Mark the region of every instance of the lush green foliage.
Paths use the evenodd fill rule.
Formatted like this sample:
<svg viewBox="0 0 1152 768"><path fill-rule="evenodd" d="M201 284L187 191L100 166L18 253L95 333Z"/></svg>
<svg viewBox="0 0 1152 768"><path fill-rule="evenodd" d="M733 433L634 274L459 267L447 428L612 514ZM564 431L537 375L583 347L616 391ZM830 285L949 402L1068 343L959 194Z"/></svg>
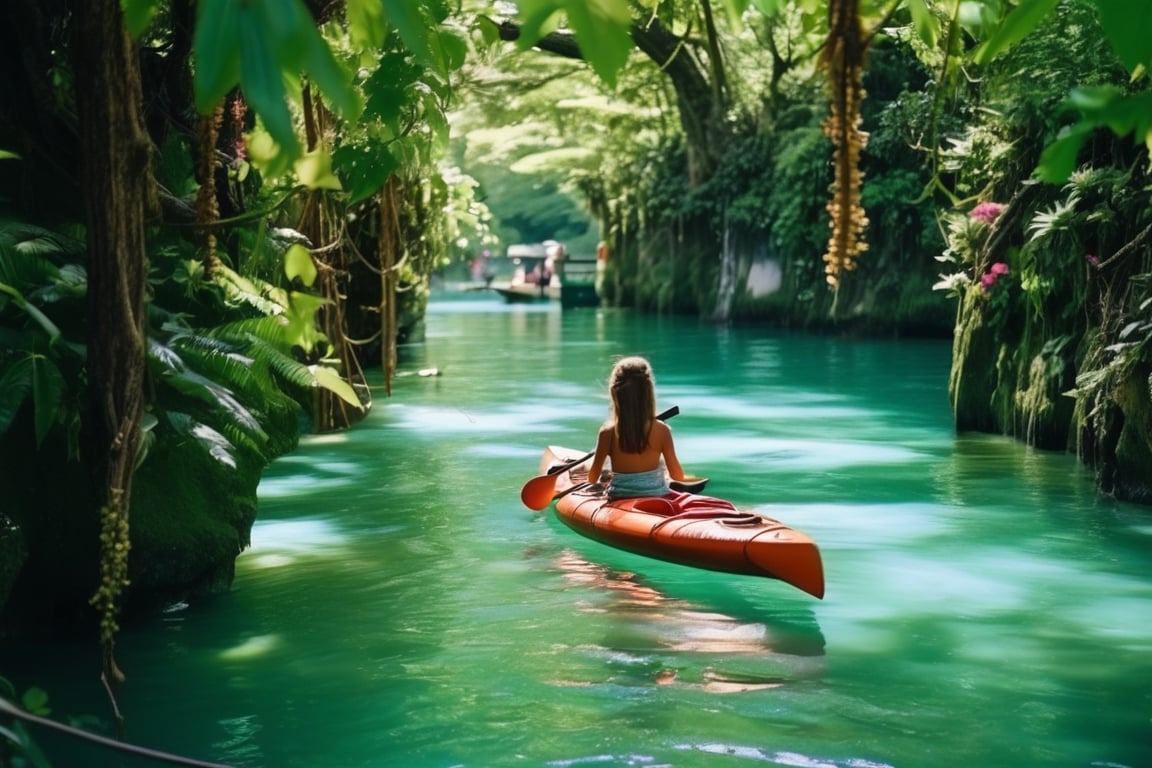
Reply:
<svg viewBox="0 0 1152 768"><path fill-rule="evenodd" d="M202 315L205 301L217 307L217 317L232 315L238 319L201 330L190 326L183 311L167 310L155 303L151 307L152 330L148 352L153 398L145 421L149 442L166 433L196 440L218 460L235 467L233 452L240 447L268 461L295 444L295 419L314 386L329 386L358 406L355 393L318 360L307 363L308 351L326 345L311 319L318 305L301 292L294 294L256 283L229 272L222 286L207 282L178 307ZM32 408L35 444L42 444L51 429L66 433L72 459L78 458L76 440L82 419L86 280L82 260L84 244L60 234L26 225L9 223L0 227L0 326L0 371L0 434L11 428L25 402ZM282 432L270 435L265 427L277 423Z"/></svg>

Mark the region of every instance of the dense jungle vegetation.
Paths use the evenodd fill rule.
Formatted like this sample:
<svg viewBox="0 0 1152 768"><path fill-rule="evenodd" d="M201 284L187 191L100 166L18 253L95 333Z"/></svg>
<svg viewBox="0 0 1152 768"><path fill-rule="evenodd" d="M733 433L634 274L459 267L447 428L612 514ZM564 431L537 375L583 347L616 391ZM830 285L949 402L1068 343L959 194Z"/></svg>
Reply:
<svg viewBox="0 0 1152 768"><path fill-rule="evenodd" d="M292 449L301 431L347 429L389 388L399 341L418 336L433 274L514 242L559 238L580 255L605 242L610 254L603 301L637 310L694 314L712 322L755 322L830 332L954 335L951 391L958 428L1008 433L1044 448L1073 450L1097 470L1101 492L1152 502L1152 297L1149 200L1152 44L1143 34L1150 13L1119 0L755 0L525 0L519 3L428 0L198 0L9 0L0 12L0 341L0 629L100 627L109 686L118 678L113 648L119 614L226 588L256 512L255 488L267 462ZM382 367L384 390L369 390L364 370Z"/></svg>

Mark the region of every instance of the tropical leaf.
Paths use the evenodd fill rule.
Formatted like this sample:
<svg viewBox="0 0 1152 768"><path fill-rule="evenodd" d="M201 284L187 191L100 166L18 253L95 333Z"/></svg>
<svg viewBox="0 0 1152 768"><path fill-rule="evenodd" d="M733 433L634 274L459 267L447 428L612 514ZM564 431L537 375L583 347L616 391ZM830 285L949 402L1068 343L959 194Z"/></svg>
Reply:
<svg viewBox="0 0 1152 768"><path fill-rule="evenodd" d="M929 49L935 49L939 43L941 30L940 20L928 9L926 0L908 0L908 5L912 19L914 29L921 40Z"/></svg>
<svg viewBox="0 0 1152 768"><path fill-rule="evenodd" d="M38 307L28 302L20 292L4 283L0 283L0 294L6 294L12 297L16 305L25 312L52 338L58 338L61 334L59 329Z"/></svg>
<svg viewBox="0 0 1152 768"><path fill-rule="evenodd" d="M1059 0L1029 0L1018 4L1007 13L988 39L978 47L973 57L977 64L985 64L1023 39L1036 28L1043 19L1049 15Z"/></svg>
<svg viewBox="0 0 1152 768"><path fill-rule="evenodd" d="M241 436L253 448L262 454L269 437L252 411L239 401L230 390L205 376L189 370L167 372L163 378L164 383L184 395L219 411L227 417L222 420L224 431L232 437Z"/></svg>
<svg viewBox="0 0 1152 768"><path fill-rule="evenodd" d="M268 386L261 386L256 377L252 359L236 351L236 345L226 343L218 339L203 335L184 335L172 339L172 348L179 356L181 366L170 370L182 371L188 369L194 370L231 389L257 396L263 395Z"/></svg>
<svg viewBox="0 0 1152 768"><path fill-rule="evenodd" d="M257 340L264 342L282 350L287 350L291 348L287 331L287 324L283 317L275 316L269 317L265 316L234 321L202 331L207 335L226 340L250 342Z"/></svg>
<svg viewBox="0 0 1152 768"><path fill-rule="evenodd" d="M630 32L632 22L629 4L612 0L522 0L518 5L521 15L521 36L517 44L522 51L530 48L555 27L558 12L565 14L579 44L582 54L600 79L611 87L615 86L619 72L627 60L633 48Z"/></svg>
<svg viewBox="0 0 1152 768"><path fill-rule="evenodd" d="M359 203L379 192L391 176L401 168L401 163L394 155L391 149L391 144L379 141L362 144L341 146L334 153L334 160L350 204Z"/></svg>
<svg viewBox="0 0 1152 768"><path fill-rule="evenodd" d="M282 290L263 282L242 276L225 265L220 265L217 270L215 280L224 290L225 298L232 303L248 305L266 315L274 315L283 313L287 304L287 296Z"/></svg>
<svg viewBox="0 0 1152 768"><path fill-rule="evenodd" d="M289 281L299 279L304 286L311 287L314 283L318 273L312 254L306 248L299 244L292 244L284 255L284 269L285 275Z"/></svg>
<svg viewBox="0 0 1152 768"><path fill-rule="evenodd" d="M65 380L56 364L49 358L39 355L31 356L33 404L36 445L40 446L51 429L60 419L61 411L62 394L65 388Z"/></svg>
<svg viewBox="0 0 1152 768"><path fill-rule="evenodd" d="M389 26L383 3L378 0L345 0L345 13L350 39L354 48L359 51L365 51L377 49L383 46Z"/></svg>
<svg viewBox="0 0 1152 768"><path fill-rule="evenodd" d="M47 693L41 688L37 686L32 686L26 690L21 699L21 703L24 709L33 714L44 717L51 714L51 709L48 705L49 698Z"/></svg>
<svg viewBox="0 0 1152 768"><path fill-rule="evenodd" d="M264 4L236 3L239 8L235 22L239 26L240 82L246 99L251 107L255 109L269 134L279 147L292 157L299 156L301 148L288 105L283 72L280 66L272 37L268 33L265 26L265 15L259 11Z"/></svg>
<svg viewBox="0 0 1152 768"><path fill-rule="evenodd" d="M1059 137L1043 149L1035 174L1040 180L1054 184L1060 184L1067 180L1076 169L1080 150L1094 129L1089 123L1081 123L1062 131Z"/></svg>
<svg viewBox="0 0 1152 768"><path fill-rule="evenodd" d="M363 405L352 386L342 378L338 371L333 368L322 365L314 365L309 368L317 385L333 393L358 409L363 409Z"/></svg>
<svg viewBox="0 0 1152 768"><path fill-rule="evenodd" d="M1152 26L1152 4L1145 2L1132 2L1132 0L1094 0L1099 12L1100 22L1112 46L1129 71L1135 72L1139 67L1152 68L1152 37L1147 33Z"/></svg>
<svg viewBox="0 0 1152 768"><path fill-rule="evenodd" d="M138 40L148 28L160 5L159 0L121 0L121 6L123 11L125 24L132 37Z"/></svg>
<svg viewBox="0 0 1152 768"><path fill-rule="evenodd" d="M437 26L446 14L440 13L443 9L430 3L415 3L410 0L384 0L385 11L388 19L396 29L405 45L419 61L446 75L447 71L447 64L442 56L438 55L436 39L439 33Z"/></svg>
<svg viewBox="0 0 1152 768"><path fill-rule="evenodd" d="M193 41L193 51L196 64L194 73L195 103L197 110L203 114L208 114L240 79L241 66L240 59L240 16L242 4L228 0L201 0L197 4L198 16Z"/></svg>
<svg viewBox="0 0 1152 768"><path fill-rule="evenodd" d="M290 299L289 308L284 316L287 320L285 331L288 343L294 347L298 346L307 354L311 354L318 343L325 338L316 326L316 315L319 310L332 302L322 297L298 291L291 291L289 295Z"/></svg>
<svg viewBox="0 0 1152 768"><path fill-rule="evenodd" d="M295 170L298 182L308 189L315 190L324 189L334 191L341 191L342 189L339 179L332 173L332 159L329 152L318 150L306 154L295 162Z"/></svg>
<svg viewBox="0 0 1152 768"><path fill-rule="evenodd" d="M1079 202L1079 196L1073 192L1067 199L1059 201L1047 210L1036 213L1031 220L1027 227L1027 231L1031 233L1030 242L1041 238L1050 236L1057 232L1070 230L1076 222L1076 207Z"/></svg>
<svg viewBox="0 0 1152 768"><path fill-rule="evenodd" d="M234 454L235 446L221 433L186 413L168 411L165 415L165 419L174 431L178 434L193 438L195 442L205 449L214 459L234 469L238 466Z"/></svg>
<svg viewBox="0 0 1152 768"><path fill-rule="evenodd" d="M0 434L7 432L15 418L20 408L31 392L33 381L32 368L30 359L25 357L6 367L0 375Z"/></svg>
<svg viewBox="0 0 1152 768"><path fill-rule="evenodd" d="M311 387L315 380L310 367L281 352L264 339L253 336L248 351L256 360L267 367L285 382L294 387L304 389Z"/></svg>

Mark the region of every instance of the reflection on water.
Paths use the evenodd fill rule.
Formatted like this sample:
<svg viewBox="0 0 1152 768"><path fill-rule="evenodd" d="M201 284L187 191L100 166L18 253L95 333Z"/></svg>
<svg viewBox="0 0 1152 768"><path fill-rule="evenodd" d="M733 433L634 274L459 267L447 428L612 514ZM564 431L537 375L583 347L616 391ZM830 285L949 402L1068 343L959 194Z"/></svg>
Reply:
<svg viewBox="0 0 1152 768"><path fill-rule="evenodd" d="M402 370L439 369L441 376L402 376L355 430L303 439L299 451L273 464L260 486L260 515L231 593L211 600L190 600L154 622L125 628L119 658L129 678L120 695L130 741L246 768L421 768L527 766L830 766L842 768L1152 766L1152 583L1149 512L1095 496L1089 476L1071 457L1029 450L1008 439L953 433L946 392L950 348L946 342L890 342L813 338L601 310L564 312L546 305L517 307L474 298L432 303L427 343L403 349ZM517 495L548 443L589 449L608 408L604 382L615 356L642 353L653 361L661 407L681 406L672 425L685 469L711 478L709 491L810 533L823 549L828 590L822 602L774 580L711 573L649 560L582 539L552 516L523 509ZM95 645L56 647L0 646L0 676L48 689L55 718L98 715L110 731ZM56 766L121 764L46 735L42 746Z"/></svg>
<svg viewBox="0 0 1152 768"><path fill-rule="evenodd" d="M798 678L817 676L822 669L822 638L799 656L794 642L786 649L776 646L768 624L741 620L680 599L670 598L651 586L644 585L636 573L612 570L590 562L567 549L554 560L568 584L573 584L589 594L578 606L581 612L611 616L610 633L599 646L581 648L582 652L602 655L625 672L612 678L614 683L644 684L645 680L658 685L687 685L711 693L737 693L773 688ZM712 654L726 658L697 658L697 654Z"/></svg>

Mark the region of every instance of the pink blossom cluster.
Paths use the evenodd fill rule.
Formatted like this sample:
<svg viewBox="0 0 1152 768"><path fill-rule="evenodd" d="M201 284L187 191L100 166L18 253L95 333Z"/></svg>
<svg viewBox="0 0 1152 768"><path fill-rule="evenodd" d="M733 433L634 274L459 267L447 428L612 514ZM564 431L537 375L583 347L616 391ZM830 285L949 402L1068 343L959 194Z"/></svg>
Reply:
<svg viewBox="0 0 1152 768"><path fill-rule="evenodd" d="M1009 274L1009 268L1006 263L998 262L991 265L990 270L981 277L981 288L986 292L992 288L1000 276Z"/></svg>
<svg viewBox="0 0 1152 768"><path fill-rule="evenodd" d="M1000 216L1003 210L1004 206L998 203L992 202L984 202L979 204L970 211L969 216L974 219L978 220L990 225Z"/></svg>

